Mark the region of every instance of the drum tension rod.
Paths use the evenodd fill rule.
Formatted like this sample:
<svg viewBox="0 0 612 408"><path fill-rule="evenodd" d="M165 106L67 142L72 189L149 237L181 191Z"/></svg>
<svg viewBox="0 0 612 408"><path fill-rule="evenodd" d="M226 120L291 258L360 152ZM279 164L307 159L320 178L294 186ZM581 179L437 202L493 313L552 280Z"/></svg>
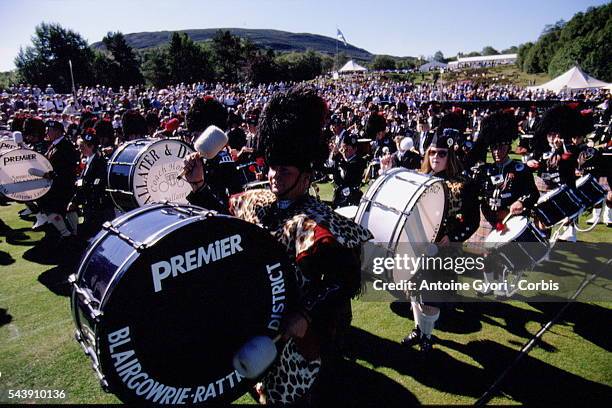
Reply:
<svg viewBox="0 0 612 408"><path fill-rule="evenodd" d="M128 236L119 231L112 223L107 221L103 224L103 228L113 234L117 236L125 242L134 248L139 252L147 248L149 246L147 244L135 241Z"/></svg>
<svg viewBox="0 0 612 408"><path fill-rule="evenodd" d="M96 353L92 347L87 344L83 338L82 334L77 330L75 333L75 338L82 348L84 352L92 361L92 367L98 378L102 388L105 392L109 392L109 385L104 374L101 372L98 359Z"/></svg>
<svg viewBox="0 0 612 408"><path fill-rule="evenodd" d="M97 323L99 323L100 317L104 315L100 310L92 306L92 303L95 303L99 305L99 301L91 296L88 292L78 286L77 282L77 278L76 274L71 274L68 278L68 282L73 286L74 290L80 298L85 306L87 308L91 318Z"/></svg>

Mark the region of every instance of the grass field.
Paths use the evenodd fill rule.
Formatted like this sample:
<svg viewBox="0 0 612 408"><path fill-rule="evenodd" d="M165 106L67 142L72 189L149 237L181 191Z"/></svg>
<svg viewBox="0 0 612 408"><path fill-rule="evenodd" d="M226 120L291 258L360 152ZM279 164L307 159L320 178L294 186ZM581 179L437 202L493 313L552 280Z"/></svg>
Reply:
<svg viewBox="0 0 612 408"><path fill-rule="evenodd" d="M473 404L489 387L515 357L519 349L563 306L559 303L529 304L520 302L459 304L454 310L445 312L436 331L437 343L427 362L421 360L416 351L402 349L398 343L414 325L406 303L379 303L357 300L353 302L354 322L348 341L351 358L340 363L329 382L333 390L327 398L331 405L345 406L350 405L403 406L415 404ZM5 225L0 232L0 380L0 403L30 402L81 403L117 403L116 397L101 390L90 366L90 362L73 338L74 325L71 318L66 278L71 272L57 265L32 262L28 252L44 234L30 231L31 223L16 216L22 205L0 206L0 218ZM511 373L492 400L493 404L602 405L612 399L612 343L610 332L612 312L610 303L575 303L568 308L558 323L545 333L541 341ZM18 389L43 390L65 390L66 398L61 400L37 399L22 400L8 399L8 391ZM599 225L594 231L578 238L589 242L610 242L612 230ZM330 198L330 185L321 185L322 198ZM237 402L249 404L253 400L246 395Z"/></svg>

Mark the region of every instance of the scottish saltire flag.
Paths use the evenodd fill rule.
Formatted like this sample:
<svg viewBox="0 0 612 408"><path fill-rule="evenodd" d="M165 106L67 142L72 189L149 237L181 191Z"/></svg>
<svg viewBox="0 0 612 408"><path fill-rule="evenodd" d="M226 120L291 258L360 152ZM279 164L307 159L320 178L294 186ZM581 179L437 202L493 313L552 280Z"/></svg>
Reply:
<svg viewBox="0 0 612 408"><path fill-rule="evenodd" d="M342 40L345 46L347 46L347 42L343 34L340 30L341 29L337 29L337 38L338 40Z"/></svg>

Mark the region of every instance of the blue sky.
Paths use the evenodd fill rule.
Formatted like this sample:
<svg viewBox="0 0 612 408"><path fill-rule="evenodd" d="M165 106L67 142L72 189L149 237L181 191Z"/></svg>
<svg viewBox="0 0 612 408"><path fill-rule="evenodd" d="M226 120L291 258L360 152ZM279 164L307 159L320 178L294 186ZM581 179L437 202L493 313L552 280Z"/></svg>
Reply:
<svg viewBox="0 0 612 408"><path fill-rule="evenodd" d="M230 27L279 29L294 32L307 32L335 37L336 27L340 28L348 42L376 54L388 54L400 56L433 55L438 49L448 56L461 52L478 51L488 44L499 50L528 41L536 40L545 25L553 23L560 19L569 20L576 12L585 11L588 7L606 4L606 0L515 0L511 1L481 0L450 1L446 0L341 1L305 0L229 0L219 1L197 0L166 0L159 2L152 0L0 0L0 72L15 68L13 62L20 46L30 45L35 26L43 21L56 22L79 33L91 43L98 41L109 31L131 32Z"/></svg>

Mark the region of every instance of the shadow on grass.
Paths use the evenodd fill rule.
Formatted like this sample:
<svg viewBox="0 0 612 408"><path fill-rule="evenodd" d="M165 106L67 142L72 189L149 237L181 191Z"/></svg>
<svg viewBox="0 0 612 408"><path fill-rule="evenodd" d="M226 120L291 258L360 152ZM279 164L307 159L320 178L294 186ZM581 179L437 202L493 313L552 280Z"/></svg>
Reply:
<svg viewBox="0 0 612 408"><path fill-rule="evenodd" d="M364 360L378 368L385 367L392 369L403 375L411 377L423 385L444 392L478 399L517 356L517 350L505 346L489 340L475 341L463 344L450 340L438 340L439 344L461 352L477 362L482 368L462 362L436 347L425 360L415 351L406 349L395 342L381 338L360 329L353 328L347 341L352 347L352 352L356 358ZM498 392L524 404L545 404L563 403L563 405L586 405L605 401L610 395L612 388L585 379L531 357L527 355L501 386ZM354 392L360 392L357 387Z"/></svg>
<svg viewBox="0 0 612 408"><path fill-rule="evenodd" d="M38 277L38 281L56 295L69 297L71 293L70 285L68 281L68 277L73 271L73 267L66 265L59 265L45 271Z"/></svg>
<svg viewBox="0 0 612 408"><path fill-rule="evenodd" d="M415 406L419 404L418 399L403 385L391 379L387 376L362 366L352 361L343 359L332 362L326 360L322 367L318 383L313 392L312 406L364 406L397 407Z"/></svg>
<svg viewBox="0 0 612 408"><path fill-rule="evenodd" d="M499 388L496 395L505 395L523 404L536 405L590 406L594 405L598 406L605 402L609 402L612 391L611 387L588 380L526 355L516 367L511 371ZM485 371L497 373L485 380L486 387L481 392L485 391L517 356L517 351L490 340L474 341L464 345L451 341L440 341L440 343L462 352L468 355L484 367ZM568 359L573 357L568 355Z"/></svg>
<svg viewBox="0 0 612 408"><path fill-rule="evenodd" d="M9 324L13 319L13 317L11 315L7 313L7 309L0 308L0 327L4 325Z"/></svg>
<svg viewBox="0 0 612 408"><path fill-rule="evenodd" d="M607 324L612 320L612 310L594 304L584 303L573 303L564 312L558 324L568 323L573 324L573 329L576 334L609 352L612 352L612 337L610 337ZM530 303L531 306L541 311L552 319L555 308L560 306L558 304L544 303Z"/></svg>
<svg viewBox="0 0 612 408"><path fill-rule="evenodd" d="M15 259L8 253L4 251L0 251L0 265L7 266L5 265L9 265L15 263Z"/></svg>

